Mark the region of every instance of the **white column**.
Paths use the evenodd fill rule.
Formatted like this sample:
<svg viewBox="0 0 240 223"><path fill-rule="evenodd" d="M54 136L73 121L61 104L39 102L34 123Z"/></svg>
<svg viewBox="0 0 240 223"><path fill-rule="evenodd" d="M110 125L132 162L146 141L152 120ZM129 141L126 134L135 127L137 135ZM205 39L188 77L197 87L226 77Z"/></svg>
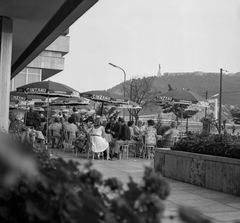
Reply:
<svg viewBox="0 0 240 223"><path fill-rule="evenodd" d="M12 30L13 24L12 19L4 17L0 17L0 131L8 131L9 119L9 106L10 80L11 70L12 50Z"/></svg>

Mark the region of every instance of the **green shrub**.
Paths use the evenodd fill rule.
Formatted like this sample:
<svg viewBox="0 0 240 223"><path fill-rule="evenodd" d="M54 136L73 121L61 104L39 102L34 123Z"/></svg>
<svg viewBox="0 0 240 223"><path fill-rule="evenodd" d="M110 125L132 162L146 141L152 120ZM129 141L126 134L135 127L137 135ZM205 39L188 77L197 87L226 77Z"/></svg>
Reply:
<svg viewBox="0 0 240 223"><path fill-rule="evenodd" d="M238 141L237 140L236 136L231 136L230 134L220 135L211 135L205 136L205 134L193 134L195 135L190 135L186 138L178 142L170 149L175 150L176 150L188 152L205 154L217 156L221 156L235 158L240 159L240 142Z"/></svg>

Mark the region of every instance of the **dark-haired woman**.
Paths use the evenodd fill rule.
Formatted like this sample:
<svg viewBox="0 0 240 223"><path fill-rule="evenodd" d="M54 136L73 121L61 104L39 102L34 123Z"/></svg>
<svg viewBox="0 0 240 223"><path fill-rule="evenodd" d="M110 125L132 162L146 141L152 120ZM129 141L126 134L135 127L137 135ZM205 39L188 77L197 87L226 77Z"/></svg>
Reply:
<svg viewBox="0 0 240 223"><path fill-rule="evenodd" d="M154 128L154 124L155 124L153 120L148 120L147 122L147 126L145 132L145 144L151 146L156 146L157 142L157 131L155 127ZM154 151L150 151L151 155L152 157L154 153Z"/></svg>
<svg viewBox="0 0 240 223"><path fill-rule="evenodd" d="M69 138L72 140L76 140L76 136L78 131L79 131L77 127L74 123L75 120L74 117L69 117L68 120L68 124L67 122L64 126L64 130L68 132L70 132L70 134Z"/></svg>
<svg viewBox="0 0 240 223"><path fill-rule="evenodd" d="M147 125L146 132L146 144L149 145L154 145L155 147L157 140L157 131L155 127L154 128L154 124L155 124L153 120L148 120L147 123L148 127Z"/></svg>
<svg viewBox="0 0 240 223"><path fill-rule="evenodd" d="M138 135L137 137L134 133L134 121L128 121L128 126L130 130L130 143L137 143L138 139Z"/></svg>

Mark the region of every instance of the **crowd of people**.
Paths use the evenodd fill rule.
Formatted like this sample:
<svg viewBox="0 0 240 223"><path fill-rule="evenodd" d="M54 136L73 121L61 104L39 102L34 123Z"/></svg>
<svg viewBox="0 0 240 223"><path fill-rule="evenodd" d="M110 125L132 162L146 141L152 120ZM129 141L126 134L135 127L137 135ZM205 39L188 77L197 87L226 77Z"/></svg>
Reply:
<svg viewBox="0 0 240 223"><path fill-rule="evenodd" d="M165 147L171 147L172 143L172 139L178 136L178 132L175 122L171 122L169 129L161 135L157 135L156 123L152 120L144 122L142 120L138 120L135 126L134 120L126 122L123 117L112 116L104 122L101 117L95 115L91 116L82 115L74 106L71 113L58 112L53 115L47 120L46 114L45 116L43 112L36 112L31 107L24 117L16 116L16 119L10 123L9 132L16 137L16 136L22 140L27 136L34 137L43 145L44 143L50 143L52 148L63 148L71 141L69 149L85 153L89 151L95 153L99 158L99 154L104 154L105 159L110 160L118 160L122 152L122 147L126 145L131 145L132 150L137 157L144 157L146 154L145 145ZM150 152L154 155L154 149Z"/></svg>

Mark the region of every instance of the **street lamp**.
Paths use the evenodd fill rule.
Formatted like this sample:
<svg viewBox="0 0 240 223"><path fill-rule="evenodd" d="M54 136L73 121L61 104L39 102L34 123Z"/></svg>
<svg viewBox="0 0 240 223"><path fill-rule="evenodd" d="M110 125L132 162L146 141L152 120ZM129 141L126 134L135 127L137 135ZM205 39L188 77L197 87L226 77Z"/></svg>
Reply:
<svg viewBox="0 0 240 223"><path fill-rule="evenodd" d="M221 133L221 121L222 105L222 75L223 71L227 72L227 70L223 70L221 67L220 72L220 82L219 97L219 112L218 116L219 116L218 122L220 123L218 123L219 129L219 136Z"/></svg>
<svg viewBox="0 0 240 223"><path fill-rule="evenodd" d="M111 63L108 64L112 66L113 66L113 67L121 69L123 71L124 75L124 98L125 96L125 91L126 77L126 71L125 73L124 69L122 69L122 68Z"/></svg>

